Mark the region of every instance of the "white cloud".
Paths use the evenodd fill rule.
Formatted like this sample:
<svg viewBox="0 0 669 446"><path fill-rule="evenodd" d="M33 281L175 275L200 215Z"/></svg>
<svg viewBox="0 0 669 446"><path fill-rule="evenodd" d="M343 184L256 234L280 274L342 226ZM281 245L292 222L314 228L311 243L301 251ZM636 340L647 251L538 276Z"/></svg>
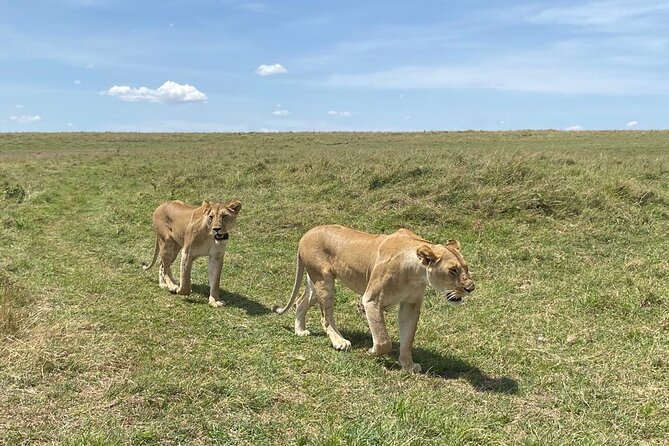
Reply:
<svg viewBox="0 0 669 446"><path fill-rule="evenodd" d="M531 23L552 23L566 25L594 27L606 27L622 25L628 27L635 24L642 25L644 19L669 11L669 4L663 0L639 0L635 2L630 2L626 0L599 0L581 3L573 6L556 7L530 12L527 18Z"/></svg>
<svg viewBox="0 0 669 446"><path fill-rule="evenodd" d="M146 87L133 88L129 86L113 86L108 90L101 94L117 97L128 102L135 102L144 101L162 103L171 103L173 104L195 102L207 102L207 96L195 87L188 84L181 84L171 81L167 81L156 89L150 89Z"/></svg>
<svg viewBox="0 0 669 446"><path fill-rule="evenodd" d="M72 127L75 125L71 122L68 122L67 125L68 127Z"/></svg>
<svg viewBox="0 0 669 446"><path fill-rule="evenodd" d="M18 109L22 109L25 107L21 104L17 104L15 107Z"/></svg>
<svg viewBox="0 0 669 446"><path fill-rule="evenodd" d="M17 116L10 116L10 120L11 120L19 124L28 124L40 121L42 120L42 117L38 115L32 115L34 116L26 115L19 115Z"/></svg>
<svg viewBox="0 0 669 446"><path fill-rule="evenodd" d="M638 126L638 121L634 120L630 121L626 124L627 129L628 128L634 128Z"/></svg>
<svg viewBox="0 0 669 446"><path fill-rule="evenodd" d="M66 0L66 2L72 6L81 7L90 7L92 8L104 6L108 4L108 0Z"/></svg>
<svg viewBox="0 0 669 446"><path fill-rule="evenodd" d="M481 40L483 30L489 29L488 16L484 14L483 29L473 28L467 39L455 35L443 42L449 49L443 52L443 57L431 57L441 46L427 46L431 49L417 50L429 57L416 57L416 60L443 60L439 62L410 65L397 65L382 69L366 69L357 64L344 62L360 60L359 54L351 50L345 52L340 48L333 51L327 67L332 74L325 80L329 85L351 87L365 87L400 90L396 94L408 94L404 89L482 89L539 93L615 95L652 95L669 93L669 81L666 76L669 45L665 24L669 19L669 3L665 0L640 0L633 2L618 0L606 3L625 17L637 9L663 9L657 13L641 16L639 20L653 22L634 33L612 33L606 36L594 35L594 27L567 33L560 29L554 30L555 20L547 26L550 14L546 14L540 24L537 17L549 7L492 8L493 13L503 15L499 23L512 24L528 32L546 28L546 38L509 46L506 33L501 31L499 41L493 44ZM573 14L593 14L594 19L606 9L600 1L584 0L585 5L600 5L596 13L579 6L564 7L574 9ZM388 37L388 49L400 53L406 48ZM609 17L610 27L619 30L629 22ZM388 35L400 35L397 28L391 27L382 32ZM555 6L566 2L554 2ZM658 32L660 25L663 32Z"/></svg>
<svg viewBox="0 0 669 446"><path fill-rule="evenodd" d="M644 93L663 94L669 93L669 82L665 79L643 73L622 69L616 65L604 66L585 66L569 65L569 61L559 55L544 56L534 53L530 53L520 56L510 56L504 59L496 58L484 59L469 65L429 66L405 66L382 71L353 74L332 75L327 84L342 87L368 87L380 89L481 89L504 91L518 91L536 93L572 94L625 95Z"/></svg>
<svg viewBox="0 0 669 446"><path fill-rule="evenodd" d="M238 9L250 12L259 13L264 13L269 11L269 5L265 3L259 2L243 2L236 5L236 9Z"/></svg>
<svg viewBox="0 0 669 446"><path fill-rule="evenodd" d="M282 65L277 63L277 64L268 65L264 64L260 65L255 71L255 73L261 76L265 76L281 74L286 73L287 69Z"/></svg>
<svg viewBox="0 0 669 446"><path fill-rule="evenodd" d="M74 80L74 84L76 85L80 85L83 83L79 80Z"/></svg>
<svg viewBox="0 0 669 446"><path fill-rule="evenodd" d="M282 117L289 116L291 113L287 110L283 108L281 104L276 104L276 110L272 112L273 115Z"/></svg>
<svg viewBox="0 0 669 446"><path fill-rule="evenodd" d="M329 112L328 110L328 115L332 116L345 117L349 117L353 116L353 113L349 111L340 111L330 110Z"/></svg>
<svg viewBox="0 0 669 446"><path fill-rule="evenodd" d="M581 131L585 129L582 126L578 125L573 125L568 127L564 130L569 131Z"/></svg>

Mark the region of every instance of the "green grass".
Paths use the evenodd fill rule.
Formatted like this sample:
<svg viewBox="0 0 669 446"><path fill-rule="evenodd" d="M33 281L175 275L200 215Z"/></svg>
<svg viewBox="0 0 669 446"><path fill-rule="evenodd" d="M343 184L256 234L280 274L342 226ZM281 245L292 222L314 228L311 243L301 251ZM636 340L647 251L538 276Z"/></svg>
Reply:
<svg viewBox="0 0 669 446"><path fill-rule="evenodd" d="M620 132L189 134L0 134L0 444L54 444L87 445L136 444L344 445L667 444L669 436L669 132ZM371 232L391 232L403 226L436 243L459 238L478 289L464 306L450 307L433 291L424 304L413 355L427 373L408 376L396 366L397 343L391 356L375 360L367 355L372 340L353 293L338 287L335 314L344 334L354 342L350 353L332 350L313 309L307 321L313 335L303 339L292 334L293 312L281 317L270 312L271 305L286 302L293 283L295 249L302 234L312 226L335 222ZM230 239L222 281L227 307L217 310L208 307L206 261L197 261L193 273L194 293L186 299L158 289L156 268L145 274L139 266L154 252L151 213L160 202L174 198L197 204L204 199L242 199L243 208ZM397 342L396 311L387 314L391 336Z"/></svg>

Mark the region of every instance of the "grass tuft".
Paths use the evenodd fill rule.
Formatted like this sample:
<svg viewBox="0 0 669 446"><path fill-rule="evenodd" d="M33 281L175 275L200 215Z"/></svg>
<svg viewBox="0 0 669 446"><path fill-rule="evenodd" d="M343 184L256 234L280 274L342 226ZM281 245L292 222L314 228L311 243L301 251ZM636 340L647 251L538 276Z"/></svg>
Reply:
<svg viewBox="0 0 669 446"><path fill-rule="evenodd" d="M4 337L16 337L20 332L24 321L28 313L27 307L31 300L26 291L12 282L6 277L0 275L0 334Z"/></svg>
<svg viewBox="0 0 669 446"><path fill-rule="evenodd" d="M614 188L615 195L633 205L640 206L644 206L655 203L661 203L662 201L657 193L653 190L644 186L633 180L629 180L617 184Z"/></svg>
<svg viewBox="0 0 669 446"><path fill-rule="evenodd" d="M19 184L8 184L6 183L3 188L4 198L8 200L12 200L18 203L23 202L26 197L27 193L25 189Z"/></svg>
<svg viewBox="0 0 669 446"><path fill-rule="evenodd" d="M381 174L376 175L369 181L368 188L370 190L380 189L387 186L405 182L412 184L412 185L419 182L420 178L429 173L429 169L422 167L418 167L407 170L397 170L391 173Z"/></svg>

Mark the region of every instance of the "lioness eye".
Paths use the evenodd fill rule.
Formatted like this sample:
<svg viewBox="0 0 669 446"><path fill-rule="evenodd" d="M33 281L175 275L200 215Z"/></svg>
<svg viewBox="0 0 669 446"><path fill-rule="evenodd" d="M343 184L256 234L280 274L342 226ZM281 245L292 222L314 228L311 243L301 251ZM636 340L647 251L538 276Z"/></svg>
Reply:
<svg viewBox="0 0 669 446"><path fill-rule="evenodd" d="M454 275L457 275L457 268L450 268L450 273Z"/></svg>

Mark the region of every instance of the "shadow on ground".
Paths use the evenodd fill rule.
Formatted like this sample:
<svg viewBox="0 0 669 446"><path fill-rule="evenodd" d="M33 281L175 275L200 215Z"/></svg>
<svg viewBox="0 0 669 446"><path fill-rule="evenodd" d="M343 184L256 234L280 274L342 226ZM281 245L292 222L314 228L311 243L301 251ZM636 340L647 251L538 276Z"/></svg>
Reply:
<svg viewBox="0 0 669 446"><path fill-rule="evenodd" d="M427 349L414 347L413 352L413 360L420 364L425 375L440 377L444 379L465 379L476 391L511 394L515 394L519 392L518 382L514 379L507 376L491 377L477 367L459 358L449 355L443 355ZM342 331L342 335L351 341L353 347L367 349L372 347L371 334L359 331ZM400 367L396 360L399 353L399 344L393 341L393 348L390 354L378 359L387 369L399 369Z"/></svg>
<svg viewBox="0 0 669 446"><path fill-rule="evenodd" d="M231 292L221 289L220 292L220 298L222 299L226 306L233 306L243 309L248 315L255 316L272 313L271 309L241 294ZM184 297L184 300L189 303L196 304L208 304L208 299L210 290L208 286L199 284L201 285L193 285L191 295Z"/></svg>

